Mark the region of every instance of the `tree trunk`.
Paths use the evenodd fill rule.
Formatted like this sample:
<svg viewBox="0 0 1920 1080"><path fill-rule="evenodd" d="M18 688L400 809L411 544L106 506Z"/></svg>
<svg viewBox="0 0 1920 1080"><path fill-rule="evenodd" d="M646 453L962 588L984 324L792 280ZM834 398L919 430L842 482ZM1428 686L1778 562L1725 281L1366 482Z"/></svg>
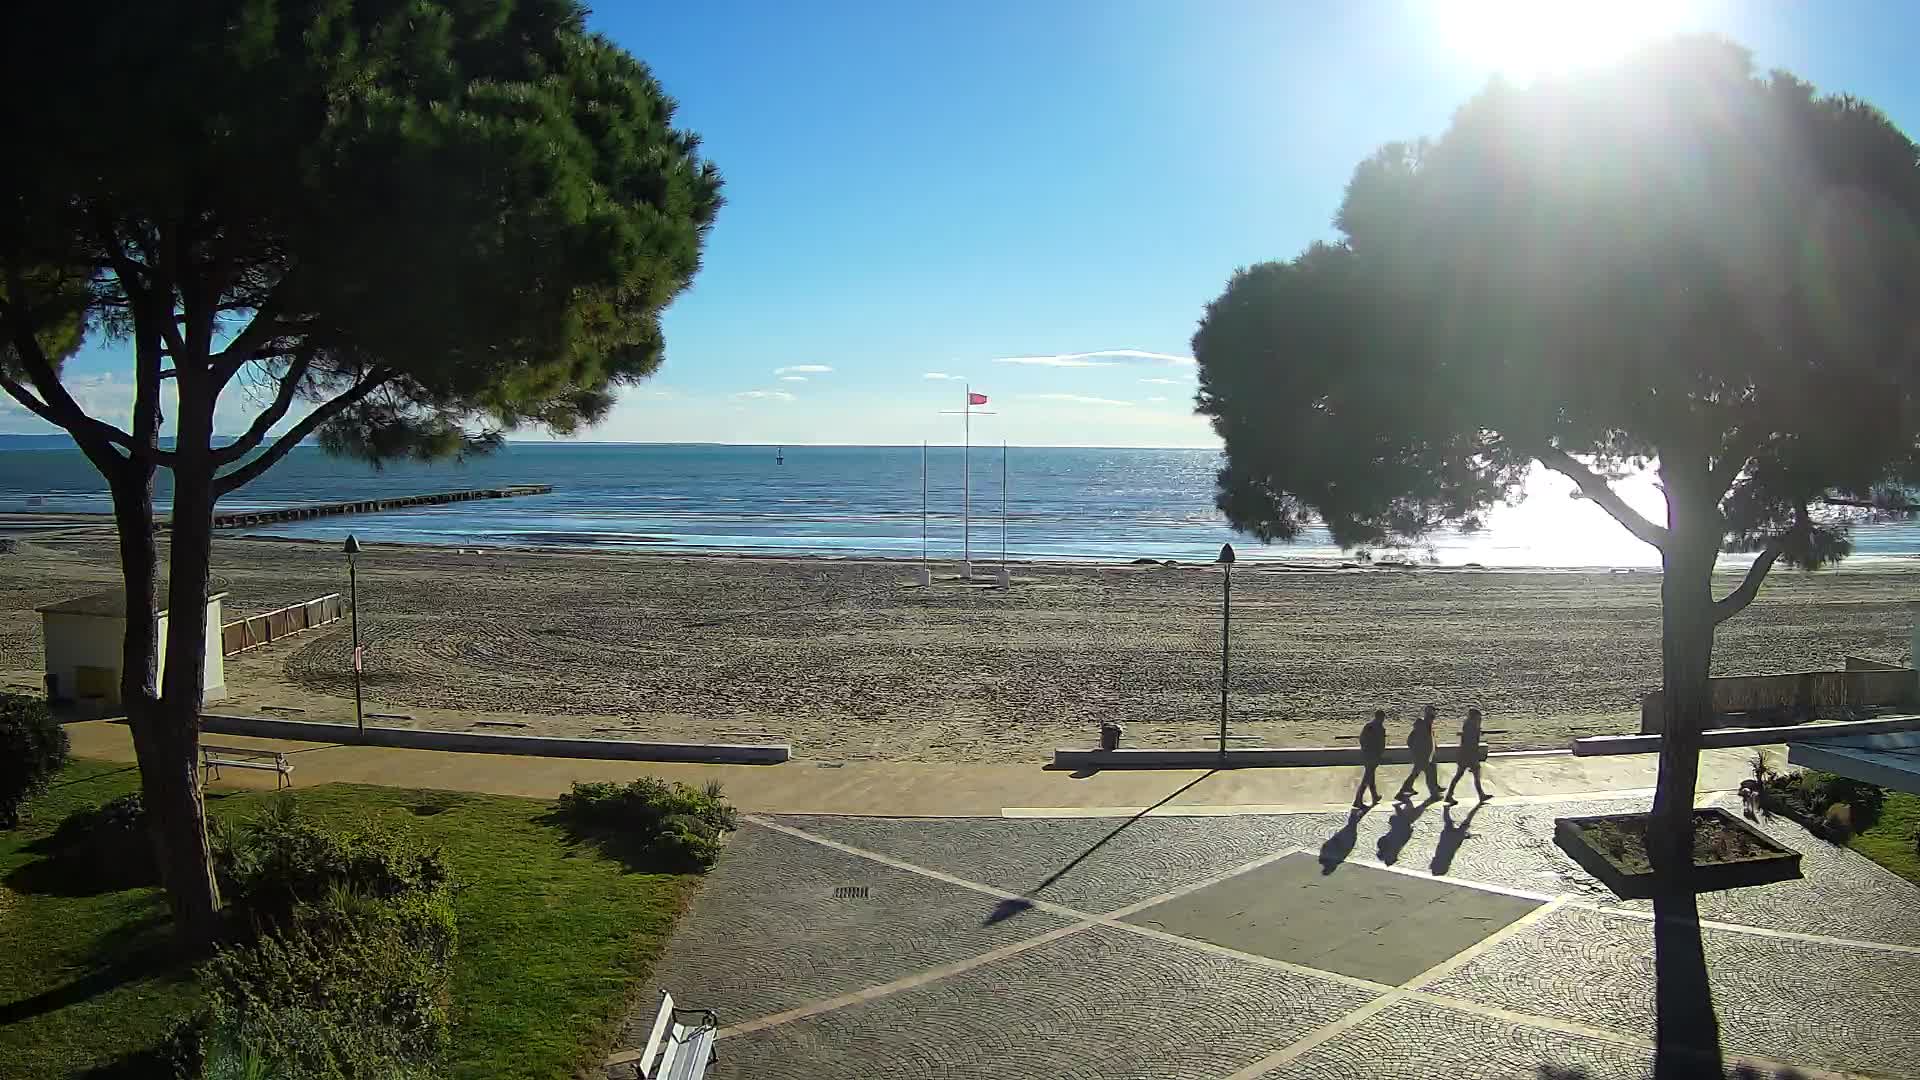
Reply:
<svg viewBox="0 0 1920 1080"><path fill-rule="evenodd" d="M163 682L153 715L163 778L165 814L157 819L162 869L179 932L190 946L210 944L218 929L219 898L207 834L205 806L198 778L200 713L203 708L213 512L210 403L196 403L190 386L182 385L180 399L169 548L168 628Z"/></svg>
<svg viewBox="0 0 1920 1080"><path fill-rule="evenodd" d="M1663 709L1658 778L1648 842L1656 865L1690 866L1692 823L1702 733L1713 716L1710 677L1715 618L1710 580L1720 538L1676 531L1663 555L1662 604L1662 685Z"/></svg>
<svg viewBox="0 0 1920 1080"><path fill-rule="evenodd" d="M1656 1016L1655 1076L1660 1079L1717 1075L1722 1072L1718 1024L1698 922L1692 858L1693 819L1702 733L1713 715L1710 680L1712 650L1716 619L1710 580L1722 535L1715 501L1689 508L1685 487L1666 476L1669 502L1669 540L1663 551L1662 608L1662 657L1663 723L1656 792L1647 834L1649 856L1658 877L1655 900Z"/></svg>

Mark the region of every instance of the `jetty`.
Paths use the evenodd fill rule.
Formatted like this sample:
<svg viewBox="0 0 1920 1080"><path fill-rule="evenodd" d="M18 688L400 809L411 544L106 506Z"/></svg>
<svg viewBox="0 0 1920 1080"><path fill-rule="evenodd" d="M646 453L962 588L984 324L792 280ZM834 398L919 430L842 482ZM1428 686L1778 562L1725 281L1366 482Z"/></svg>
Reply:
<svg viewBox="0 0 1920 1080"><path fill-rule="evenodd" d="M216 514L213 519L214 529L258 526L319 517L379 512L484 499L498 499L551 493L553 485L535 484L433 493L400 497L344 501L275 509Z"/></svg>

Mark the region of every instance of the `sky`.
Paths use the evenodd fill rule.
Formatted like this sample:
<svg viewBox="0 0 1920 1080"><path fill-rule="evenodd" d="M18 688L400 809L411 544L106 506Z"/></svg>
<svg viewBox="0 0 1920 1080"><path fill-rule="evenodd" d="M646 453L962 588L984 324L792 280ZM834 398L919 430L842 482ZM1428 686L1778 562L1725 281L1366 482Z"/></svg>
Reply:
<svg viewBox="0 0 1920 1080"><path fill-rule="evenodd" d="M726 179L725 199L696 282L666 315L667 362L647 384L626 389L612 415L583 439L804 444L958 442L963 385L989 396L991 415L973 421L975 440L1023 445L1217 446L1192 406L1194 374L1188 342L1203 308L1237 267L1290 255L1325 237L1352 167L1384 142L1441 133L1451 112L1497 71L1522 80L1545 69L1598 61L1644 38L1677 31L1715 30L1751 48L1762 68L1783 67L1823 88L1874 102L1911 134L1920 133L1920 80L1903 78L1920 25L1920 4L1833 2L1411 0L1339 2L978 2L955 6L751 1L660 5L605 2L590 24L649 64ZM88 347L67 369L80 399L109 417L128 408L127 362L120 349ZM220 430L241 430L253 406L243 397L222 403ZM0 407L0 431L47 430L19 409Z"/></svg>

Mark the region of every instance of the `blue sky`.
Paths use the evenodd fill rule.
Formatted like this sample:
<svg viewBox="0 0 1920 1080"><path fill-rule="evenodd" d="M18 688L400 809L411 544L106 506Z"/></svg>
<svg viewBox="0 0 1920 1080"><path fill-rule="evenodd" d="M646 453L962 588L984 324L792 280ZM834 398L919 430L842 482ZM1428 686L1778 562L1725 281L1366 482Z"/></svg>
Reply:
<svg viewBox="0 0 1920 1080"><path fill-rule="evenodd" d="M1394 3L1148 3L792 4L603 4L592 25L649 62L727 179L727 197L698 280L667 317L668 362L648 386L628 390L609 422L584 437L620 441L881 442L956 441L960 382L926 375L959 375L992 397L997 416L975 422L976 438L1030 445L1213 445L1208 427L1192 415L1188 340L1200 311L1238 265L1289 255L1331 231L1329 222L1352 166L1382 142L1440 132L1452 110L1499 68L1515 74L1594 59L1638 37L1669 30L1715 29L1754 49L1759 62L1876 103L1912 133L1920 122L1920 80L1903 79L1920 26L1920 6L1896 4L1678 1L1571 4L1416 0ZM121 356L91 349L70 370L107 416L125 387ZM0 410L0 430L36 430L36 421Z"/></svg>

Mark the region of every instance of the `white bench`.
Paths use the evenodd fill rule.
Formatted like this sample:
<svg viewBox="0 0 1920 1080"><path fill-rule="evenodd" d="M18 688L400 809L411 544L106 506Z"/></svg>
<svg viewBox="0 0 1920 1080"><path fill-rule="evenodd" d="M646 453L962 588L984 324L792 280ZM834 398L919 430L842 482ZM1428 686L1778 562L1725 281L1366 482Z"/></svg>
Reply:
<svg viewBox="0 0 1920 1080"><path fill-rule="evenodd" d="M636 1064L639 1076L647 1080L700 1080L716 1057L714 1046L718 1027L716 1014L710 1010L676 1009L671 995L663 990L661 1004L648 1040ZM682 1016L696 1018L694 1023L684 1023Z"/></svg>
<svg viewBox="0 0 1920 1080"><path fill-rule="evenodd" d="M276 775L276 789L292 786L291 775L293 767L287 760L286 753L279 751L201 744L203 778L203 787L206 781L219 778L221 768L226 767L275 771Z"/></svg>

